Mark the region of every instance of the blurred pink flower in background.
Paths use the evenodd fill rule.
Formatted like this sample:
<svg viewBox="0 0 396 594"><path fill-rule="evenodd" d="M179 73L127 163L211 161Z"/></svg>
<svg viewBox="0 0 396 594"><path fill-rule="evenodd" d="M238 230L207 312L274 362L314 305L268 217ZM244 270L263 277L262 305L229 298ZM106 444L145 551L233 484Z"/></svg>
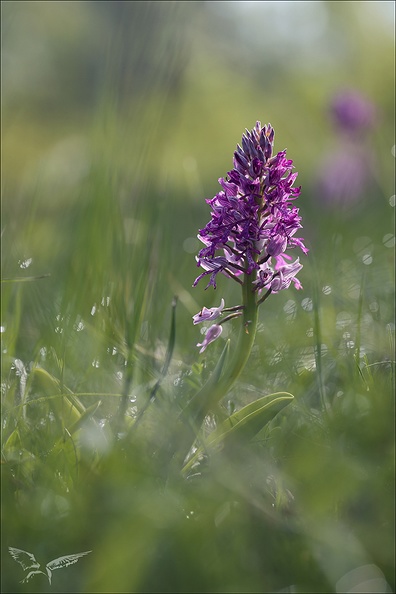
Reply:
<svg viewBox="0 0 396 594"><path fill-rule="evenodd" d="M342 132L351 133L363 133L367 132L369 128L373 127L377 116L374 104L357 91L348 89L338 92L333 98L330 105L330 110L335 124L339 127Z"/></svg>
<svg viewBox="0 0 396 594"><path fill-rule="evenodd" d="M374 154L371 148L371 135L378 119L378 113L376 107L372 102L357 91L348 89L336 93L330 101L329 110L333 122L337 145L336 149L326 154L320 163L318 169L315 192L319 199L329 207L351 206L360 201L366 196L373 183Z"/></svg>
<svg viewBox="0 0 396 594"><path fill-rule="evenodd" d="M352 147L349 149L345 148L344 149L327 155L319 168L318 174L317 187L321 200L330 206L340 205L344 203L351 205L358 201L369 187L371 182L370 157L367 150L363 150L359 147Z"/></svg>

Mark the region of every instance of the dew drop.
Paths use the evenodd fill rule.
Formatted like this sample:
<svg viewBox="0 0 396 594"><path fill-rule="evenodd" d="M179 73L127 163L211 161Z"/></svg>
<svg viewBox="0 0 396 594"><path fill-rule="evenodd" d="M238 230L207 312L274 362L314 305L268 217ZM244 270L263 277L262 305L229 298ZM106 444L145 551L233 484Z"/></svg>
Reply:
<svg viewBox="0 0 396 594"><path fill-rule="evenodd" d="M291 300L288 300L284 306L283 309L287 316L287 320L289 321L293 320L296 316L297 309L297 305L295 301Z"/></svg>
<svg viewBox="0 0 396 594"><path fill-rule="evenodd" d="M301 304L302 308L306 311L312 311L313 307L313 304L312 299L308 298L306 298L302 300Z"/></svg>
<svg viewBox="0 0 396 594"><path fill-rule="evenodd" d="M281 352L277 351L275 351L272 356L269 360L269 365L275 365L281 362L283 358L283 356Z"/></svg>
<svg viewBox="0 0 396 594"><path fill-rule="evenodd" d="M395 236L392 234L386 234L383 238L383 240L382 240L385 247L389 248L393 248L395 245Z"/></svg>
<svg viewBox="0 0 396 594"><path fill-rule="evenodd" d="M336 320L336 328L339 330L345 328L351 324L352 319L350 313L343 311L338 314Z"/></svg>
<svg viewBox="0 0 396 594"><path fill-rule="evenodd" d="M18 261L19 267L23 269L27 269L31 264L33 260L32 258L28 258L26 259L21 261L21 260Z"/></svg>

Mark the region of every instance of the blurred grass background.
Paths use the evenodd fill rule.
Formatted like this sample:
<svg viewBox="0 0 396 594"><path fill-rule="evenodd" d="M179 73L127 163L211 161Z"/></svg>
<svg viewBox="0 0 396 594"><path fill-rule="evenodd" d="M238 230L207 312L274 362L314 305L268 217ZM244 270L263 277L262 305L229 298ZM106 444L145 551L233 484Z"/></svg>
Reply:
<svg viewBox="0 0 396 594"><path fill-rule="evenodd" d="M341 592L363 583L374 592L394 591L394 132L394 5L390 2L2 2L2 322L2 591L141 592L231 591ZM251 445L217 455L199 476L164 486L157 452L166 440L172 401L186 397L211 370L224 345L215 343L200 357L195 346L201 336L190 318L203 306L218 305L223 295L228 306L239 303L238 289L223 277L216 291L190 287L198 273L194 257L199 248L196 233L209 219L208 199L219 190L217 179L232 168L232 154L245 128L251 129L257 120L274 125L276 152L286 148L297 169L302 190L299 206L310 251L300 276L305 289L272 296L261 308L259 333L248 366L223 406L228 412L272 391L290 391L295 400ZM333 95L346 87L358 91L376 106L376 124L362 136L361 145L371 155L363 189L354 197L352 179L342 202L325 198L318 188L321 169L329 170L329 157L349 149L329 114ZM145 405L166 357L173 295L178 295L175 348L170 370L160 389L162 409L130 439L115 444L110 427L122 401L131 417ZM54 386L38 385L33 370L38 364L58 380L59 393L79 394L86 407L102 402L77 441L64 439L67 414L52 409ZM25 549L44 562L64 554L90 550L94 552L72 567L55 573L51 588L42 575L21 586L22 570L7 553L7 546ZM222 335L236 340L231 324Z"/></svg>

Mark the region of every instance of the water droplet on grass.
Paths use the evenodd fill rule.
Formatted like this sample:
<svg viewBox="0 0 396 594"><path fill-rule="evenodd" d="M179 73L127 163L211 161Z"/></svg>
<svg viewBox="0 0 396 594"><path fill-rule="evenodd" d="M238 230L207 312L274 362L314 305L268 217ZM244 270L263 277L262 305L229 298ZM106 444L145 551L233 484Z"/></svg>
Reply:
<svg viewBox="0 0 396 594"><path fill-rule="evenodd" d="M32 258L27 258L24 260L19 260L18 263L21 269L27 269L31 264L33 260Z"/></svg>
<svg viewBox="0 0 396 594"><path fill-rule="evenodd" d="M336 328L339 330L345 328L351 324L352 320L351 314L348 312L343 311L338 314L336 320Z"/></svg>
<svg viewBox="0 0 396 594"><path fill-rule="evenodd" d="M370 265L373 261L373 259L371 255L369 254L365 254L362 258L362 260L363 264L368 265Z"/></svg>
<svg viewBox="0 0 396 594"><path fill-rule="evenodd" d="M311 298L304 298L301 302L301 304L302 308L306 311L312 311L313 307L313 303Z"/></svg>
<svg viewBox="0 0 396 594"><path fill-rule="evenodd" d="M392 234L386 234L383 238L383 240L382 240L385 247L392 248L395 246L395 236Z"/></svg>
<svg viewBox="0 0 396 594"><path fill-rule="evenodd" d="M296 302L293 300L288 300L284 306L283 309L286 314L288 322L289 321L293 320L296 316L297 306Z"/></svg>

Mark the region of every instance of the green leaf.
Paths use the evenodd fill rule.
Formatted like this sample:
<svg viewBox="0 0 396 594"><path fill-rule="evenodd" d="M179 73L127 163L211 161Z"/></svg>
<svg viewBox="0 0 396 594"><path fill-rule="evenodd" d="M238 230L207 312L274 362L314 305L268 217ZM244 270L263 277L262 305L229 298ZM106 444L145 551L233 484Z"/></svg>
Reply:
<svg viewBox="0 0 396 594"><path fill-rule="evenodd" d="M3 446L4 452L8 452L8 450L15 450L20 449L22 448L22 444L20 436L18 429L14 429Z"/></svg>
<svg viewBox="0 0 396 594"><path fill-rule="evenodd" d="M71 434L75 433L87 420L91 419L101 404L101 401L98 401L98 402L87 408L73 424L68 429L70 433Z"/></svg>
<svg viewBox="0 0 396 594"><path fill-rule="evenodd" d="M230 340L227 341L214 370L208 381L206 383L194 396L183 410L182 413L183 417L194 424L199 426L205 417L214 402L212 396L219 381L228 355L229 350Z"/></svg>
<svg viewBox="0 0 396 594"><path fill-rule="evenodd" d="M198 391L181 411L177 419L175 419L175 425L172 429L172 434L169 439L168 447L166 449L166 454L172 461L172 468L178 468L177 472L179 472L190 449L199 434L203 420L213 404L213 395L216 390L216 385L221 377L228 354L230 341L227 341L214 370L210 377L203 387Z"/></svg>
<svg viewBox="0 0 396 594"><path fill-rule="evenodd" d="M247 405L233 414L219 425L215 431L211 434L209 443L211 444L229 437L241 437L245 439L250 440L287 405L294 399L293 395L285 392L280 392L265 396Z"/></svg>
<svg viewBox="0 0 396 594"><path fill-rule="evenodd" d="M221 423L208 437L205 441L204 448L200 447L184 467L183 472L189 470L194 463L199 459L203 452L234 439L249 441L262 430L265 425L269 422L286 406L294 399L292 394L284 392L280 392L265 396L247 405L233 414Z"/></svg>
<svg viewBox="0 0 396 594"><path fill-rule="evenodd" d="M37 276L23 277L9 278L5 278L1 279L1 282L4 283L26 282L30 282L38 280L49 277L50 275L49 273Z"/></svg>
<svg viewBox="0 0 396 594"><path fill-rule="evenodd" d="M31 373L32 385L32 389L40 393L44 393L49 404L58 421L64 426L69 427L76 423L84 413L86 409L79 399L72 392L67 386L61 386L60 381L45 370L39 367L34 367Z"/></svg>

